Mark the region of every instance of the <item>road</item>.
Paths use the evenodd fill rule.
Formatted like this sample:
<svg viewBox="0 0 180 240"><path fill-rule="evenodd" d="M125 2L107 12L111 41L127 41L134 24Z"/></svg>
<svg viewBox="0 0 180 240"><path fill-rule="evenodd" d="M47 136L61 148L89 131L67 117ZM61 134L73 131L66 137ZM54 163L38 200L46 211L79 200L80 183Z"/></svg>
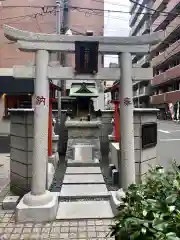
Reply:
<svg viewBox="0 0 180 240"><path fill-rule="evenodd" d="M175 160L180 166L180 122L179 124L169 121L159 121L158 124L158 136L157 155L157 159L159 164L163 165L166 169L170 167L173 160Z"/></svg>

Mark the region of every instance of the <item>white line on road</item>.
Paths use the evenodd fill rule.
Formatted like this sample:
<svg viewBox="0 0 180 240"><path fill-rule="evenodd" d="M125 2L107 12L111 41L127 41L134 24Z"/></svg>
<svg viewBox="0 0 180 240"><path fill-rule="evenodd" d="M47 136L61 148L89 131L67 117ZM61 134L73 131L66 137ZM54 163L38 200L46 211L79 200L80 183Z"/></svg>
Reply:
<svg viewBox="0 0 180 240"><path fill-rule="evenodd" d="M172 133L179 132L180 132L180 130L171 130Z"/></svg>
<svg viewBox="0 0 180 240"><path fill-rule="evenodd" d="M160 139L160 141L166 142L171 141L180 141L180 139Z"/></svg>
<svg viewBox="0 0 180 240"><path fill-rule="evenodd" d="M160 132L169 134L170 132L169 131L161 130L159 129L158 131Z"/></svg>

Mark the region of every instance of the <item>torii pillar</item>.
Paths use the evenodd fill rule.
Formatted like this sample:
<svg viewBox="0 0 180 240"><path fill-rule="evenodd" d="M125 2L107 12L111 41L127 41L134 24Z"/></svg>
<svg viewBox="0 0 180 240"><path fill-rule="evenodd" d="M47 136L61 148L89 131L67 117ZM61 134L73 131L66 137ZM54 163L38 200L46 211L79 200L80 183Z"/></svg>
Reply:
<svg viewBox="0 0 180 240"><path fill-rule="evenodd" d="M49 108L49 89L48 72L49 56L49 52L45 50L39 50L35 53L36 55L36 74L35 84L34 91L35 89L36 102L34 110L34 133L33 152L32 171L32 175L31 192L25 195L18 205L16 210L16 219L19 221L31 221L35 222L51 220L55 220L58 204L58 200L56 196L46 190L47 165L48 157L48 130ZM30 214L31 210L33 212Z"/></svg>
<svg viewBox="0 0 180 240"><path fill-rule="evenodd" d="M119 59L121 70L120 88L119 93L119 97L121 102L120 109L120 116L121 132L120 145L121 159L124 161L121 161L120 168L124 170L122 171L121 172L121 183L125 191L128 188L129 184L135 183L135 171L134 148L134 135L133 112L133 102L132 79L132 58L130 53L126 52L119 54Z"/></svg>

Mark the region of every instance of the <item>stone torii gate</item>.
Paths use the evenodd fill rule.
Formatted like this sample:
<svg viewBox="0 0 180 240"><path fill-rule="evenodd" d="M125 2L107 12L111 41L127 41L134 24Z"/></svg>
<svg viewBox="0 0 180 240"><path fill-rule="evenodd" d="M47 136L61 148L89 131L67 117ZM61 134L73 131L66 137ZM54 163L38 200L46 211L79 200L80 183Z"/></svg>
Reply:
<svg viewBox="0 0 180 240"><path fill-rule="evenodd" d="M133 115L133 104L132 81L141 80L151 80L153 76L153 69L137 68L132 68L132 59L131 54L147 54L150 48L150 44L156 44L163 39L163 32L157 32L150 35L146 35L135 37L111 37L79 36L70 36L51 34L34 33L13 28L9 26L5 25L4 30L5 35L9 40L17 42L18 48L22 51L26 51L35 52L36 58L36 66L14 66L14 78L35 78L35 89L36 103L34 111L34 143L32 169L32 181L31 192L25 195L21 200L16 209L16 216L18 221L46 221L55 219L58 205L58 197L46 190L46 171L48 155L47 151L48 147L48 122L49 100L49 79L76 80L120 80L121 87L120 90L120 100L122 103L120 109L121 135L121 166L123 177L122 187L126 189L128 185L135 182L134 138ZM100 68L97 73L92 75L77 75L72 67L49 66L49 53L57 51L75 53L75 41L85 42L91 42L95 41L99 43L99 54L119 54L120 69L108 68Z"/></svg>

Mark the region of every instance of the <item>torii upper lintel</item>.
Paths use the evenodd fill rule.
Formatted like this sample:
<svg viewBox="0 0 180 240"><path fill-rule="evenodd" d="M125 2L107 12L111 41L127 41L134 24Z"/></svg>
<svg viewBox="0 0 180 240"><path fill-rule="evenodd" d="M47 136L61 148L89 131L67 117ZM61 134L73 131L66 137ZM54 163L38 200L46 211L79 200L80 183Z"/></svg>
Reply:
<svg viewBox="0 0 180 240"><path fill-rule="evenodd" d="M8 25L4 25L4 33L7 39L11 40L12 41L29 41L34 42L64 43L62 42L69 43L73 43L76 41L99 41L99 44L118 45L142 45L149 44L153 45L158 43L164 39L164 31L160 31L150 34L145 34L141 36L119 37L115 37L93 36L89 36L75 35L71 36L54 34L38 33L26 31L18 29L15 28Z"/></svg>

